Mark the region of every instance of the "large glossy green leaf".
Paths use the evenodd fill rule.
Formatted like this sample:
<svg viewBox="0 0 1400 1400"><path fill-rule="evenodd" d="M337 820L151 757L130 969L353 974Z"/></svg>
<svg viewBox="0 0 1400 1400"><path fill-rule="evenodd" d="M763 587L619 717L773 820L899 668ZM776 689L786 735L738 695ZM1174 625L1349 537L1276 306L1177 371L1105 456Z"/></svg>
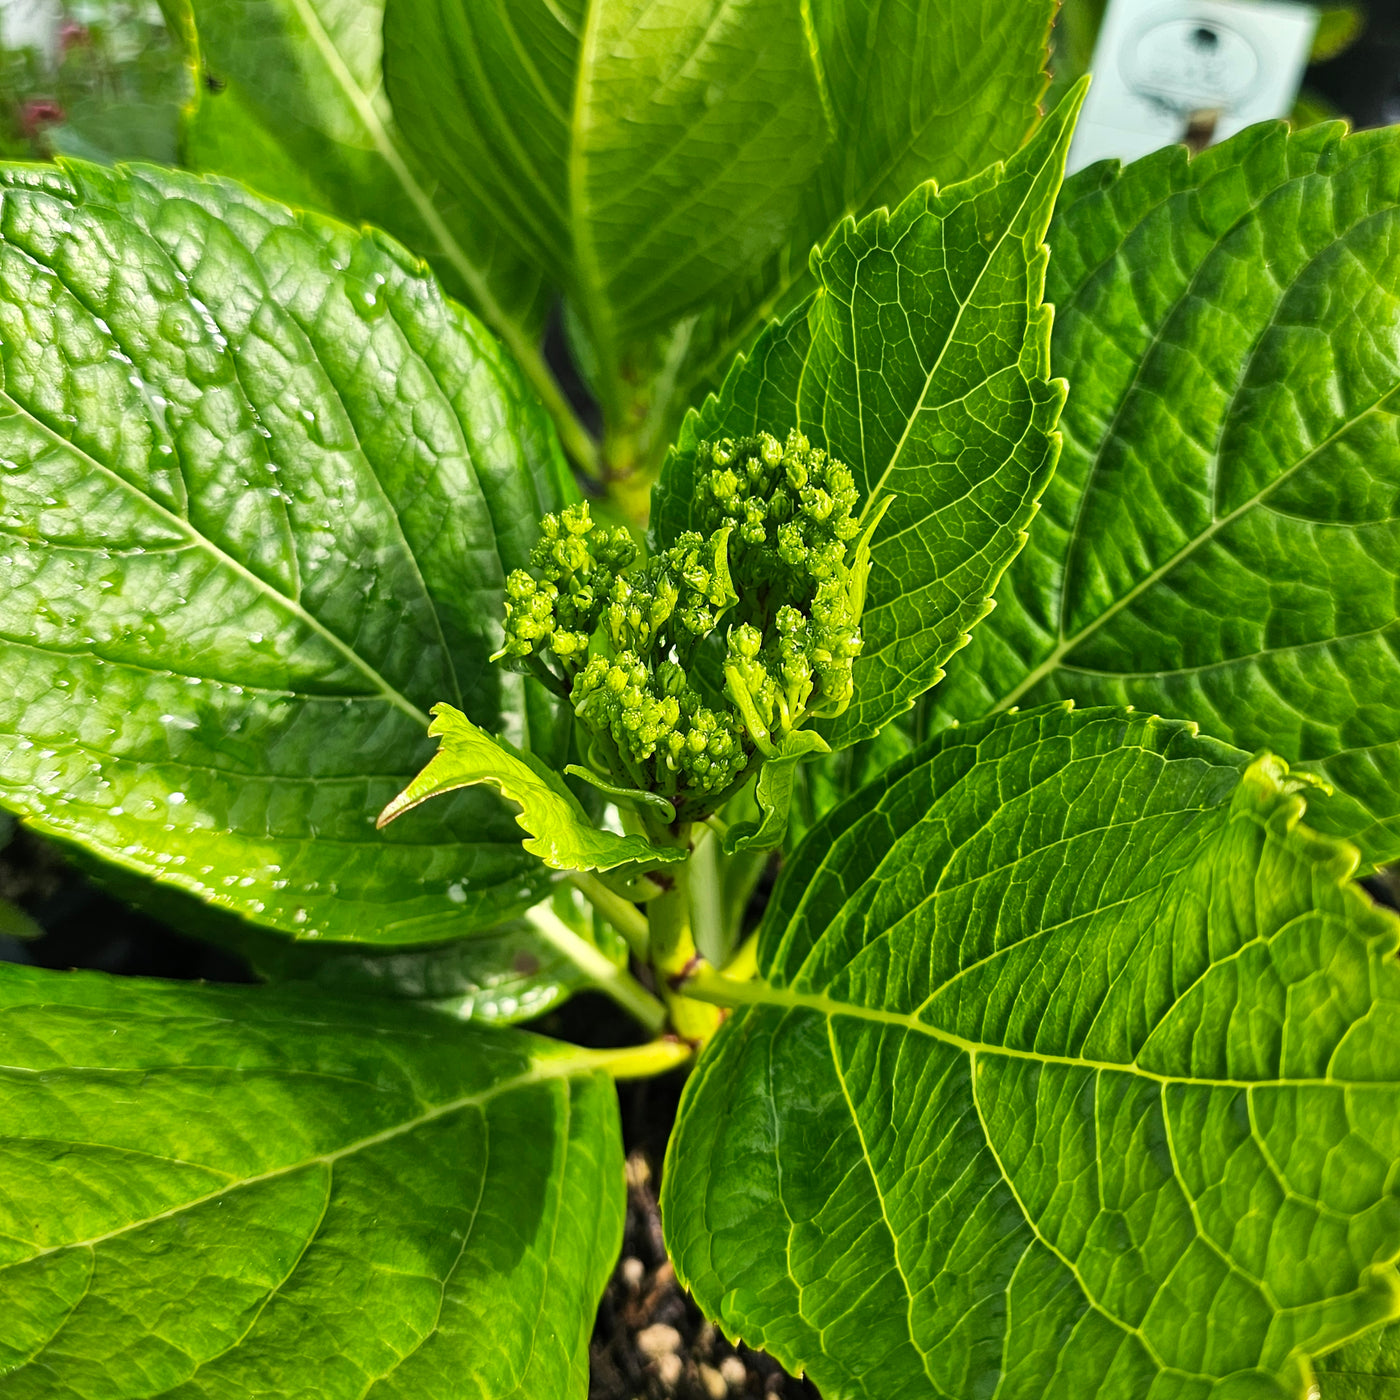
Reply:
<svg viewBox="0 0 1400 1400"><path fill-rule="evenodd" d="M1063 385L1049 380L1050 311L1041 301L1046 259L1043 238L1057 192L1078 97L1057 109L1016 157L958 186L919 188L895 210L843 225L812 260L822 288L793 313L764 332L749 357L735 362L720 392L687 418L654 495L651 530L666 543L691 524L699 443L765 431L784 437L794 426L853 469L867 511L882 492L895 497L874 537L863 629L866 645L855 666L855 697L845 714L822 728L834 748L869 737L943 676L943 665L989 608L991 591L1021 544L1054 464Z"/></svg>
<svg viewBox="0 0 1400 1400"><path fill-rule="evenodd" d="M616 1098L596 1056L514 1032L484 1030L390 1003L253 989L217 989L0 967L0 1181L0 1395L7 1399L242 1400L256 1396L493 1400L585 1396L590 1318L620 1245L624 1201Z"/></svg>
<svg viewBox="0 0 1400 1400"><path fill-rule="evenodd" d="M1400 856L1400 304L1400 144L1393 130L1343 137L1335 124L1288 137L1281 127L1258 127L1188 163L1178 147L1127 168L1086 171L1069 186L1053 227L1049 298L1057 305L1053 366L1071 382L1063 458L1025 552L1002 583L995 612L938 696L946 714L961 718L1066 694L1087 702L1123 702L1190 719L1249 750L1266 746L1333 783L1337 796L1313 801L1319 827L1356 840L1374 862Z"/></svg>
<svg viewBox="0 0 1400 1400"><path fill-rule="evenodd" d="M245 916L299 935L408 944L451 938L532 904L543 883L506 806L489 793L466 794L377 836L373 817L429 755L426 708L448 698L520 740L550 741L549 715L492 667L505 572L526 562L538 516L561 499L564 471L552 432L496 343L391 241L268 203L231 184L151 171L109 172L15 167L0 177L0 517L5 587L0 594L0 799L46 831Z"/></svg>
<svg viewBox="0 0 1400 1400"><path fill-rule="evenodd" d="M566 0L389 0L385 22L385 77L407 140L455 193L512 234L574 301L591 335L605 405L627 394L658 397L657 418L720 367L805 271L807 252L842 216L894 201L923 179L958 180L1013 152L1035 119L1052 5L1043 0L967 4L948 0L874 6L854 0L704 0ZM639 390L637 375L662 381Z"/></svg>
<svg viewBox="0 0 1400 1400"><path fill-rule="evenodd" d="M195 169L230 175L281 201L386 229L430 261L447 286L502 331L516 326L525 340L537 334L545 306L541 277L494 225L420 169L394 120L381 77L383 0L191 0L204 76L185 126L185 159Z"/></svg>
<svg viewBox="0 0 1400 1400"><path fill-rule="evenodd" d="M1312 1355L1400 1312L1400 1200L1400 923L1348 882L1357 853L1298 824L1305 800L1278 759L1248 760L1179 722L1059 705L949 730L819 823L782 875L759 935L759 980L721 993L741 1006L716 1036L687 1087L664 1175L663 1218L678 1272L719 1325L811 1374L827 1399L1190 1400L1306 1396Z"/></svg>

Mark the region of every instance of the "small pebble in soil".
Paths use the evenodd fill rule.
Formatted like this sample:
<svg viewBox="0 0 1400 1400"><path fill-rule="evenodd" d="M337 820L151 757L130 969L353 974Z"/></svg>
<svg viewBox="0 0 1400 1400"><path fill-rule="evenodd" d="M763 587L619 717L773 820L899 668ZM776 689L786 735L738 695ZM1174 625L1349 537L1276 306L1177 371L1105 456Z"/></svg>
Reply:
<svg viewBox="0 0 1400 1400"><path fill-rule="evenodd" d="M710 1365L702 1363L698 1368L700 1377L710 1400L724 1400L729 1390L729 1384L722 1373Z"/></svg>
<svg viewBox="0 0 1400 1400"><path fill-rule="evenodd" d="M675 1328L663 1323L657 1323L643 1329L636 1336L636 1345L645 1355L654 1360L676 1353L681 1346L681 1335Z"/></svg>
<svg viewBox="0 0 1400 1400"><path fill-rule="evenodd" d="M619 1271L622 1279L629 1289L634 1292L640 1289L646 1273L646 1267L642 1260L635 1257L627 1257L622 1260Z"/></svg>
<svg viewBox="0 0 1400 1400"><path fill-rule="evenodd" d="M737 1391L743 1387L747 1379L747 1369L742 1361L736 1356L726 1356L721 1361L719 1367L720 1374L730 1388Z"/></svg>

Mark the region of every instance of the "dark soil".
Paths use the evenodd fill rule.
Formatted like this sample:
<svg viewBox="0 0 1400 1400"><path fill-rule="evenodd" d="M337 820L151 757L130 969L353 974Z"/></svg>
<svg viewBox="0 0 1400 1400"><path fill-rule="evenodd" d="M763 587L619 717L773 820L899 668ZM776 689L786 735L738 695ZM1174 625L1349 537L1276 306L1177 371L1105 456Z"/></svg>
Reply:
<svg viewBox="0 0 1400 1400"><path fill-rule="evenodd" d="M719 1400L723 1397L780 1397L784 1400L811 1400L819 1394L809 1382L794 1380L766 1355L741 1347L736 1351L705 1319L677 1283L663 1245L657 1199L660 1167L685 1078L678 1072L660 1079L619 1084L628 1185L627 1221L622 1255L600 1307L591 1344L590 1400ZM45 932L33 941L0 936L0 961L18 961L55 969L90 968L113 974L231 982L254 981L247 965L230 953L184 935L108 896L65 861L57 848L21 829L0 852L0 897L21 906ZM635 1038L633 1025L605 998L584 995L531 1028L592 1047L627 1043Z"/></svg>
<svg viewBox="0 0 1400 1400"><path fill-rule="evenodd" d="M622 1257L601 1303L590 1349L591 1369L590 1400L722 1400L729 1397L781 1397L785 1400L802 1400L819 1395L812 1383L793 1379L766 1355L741 1346L736 1350L703 1316L678 1284L664 1248L652 1164L646 1152L635 1149L627 1159L628 1207Z"/></svg>

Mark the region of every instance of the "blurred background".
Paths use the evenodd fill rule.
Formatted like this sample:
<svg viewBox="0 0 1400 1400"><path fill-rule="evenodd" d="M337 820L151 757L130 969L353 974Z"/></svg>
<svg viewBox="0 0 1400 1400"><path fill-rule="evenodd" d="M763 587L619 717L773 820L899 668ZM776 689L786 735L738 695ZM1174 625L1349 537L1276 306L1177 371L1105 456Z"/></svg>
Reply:
<svg viewBox="0 0 1400 1400"><path fill-rule="evenodd" d="M130 159L174 164L178 159L181 112L191 93L191 73L158 5L133 0L0 0L0 159L42 159L66 154L104 163Z"/></svg>

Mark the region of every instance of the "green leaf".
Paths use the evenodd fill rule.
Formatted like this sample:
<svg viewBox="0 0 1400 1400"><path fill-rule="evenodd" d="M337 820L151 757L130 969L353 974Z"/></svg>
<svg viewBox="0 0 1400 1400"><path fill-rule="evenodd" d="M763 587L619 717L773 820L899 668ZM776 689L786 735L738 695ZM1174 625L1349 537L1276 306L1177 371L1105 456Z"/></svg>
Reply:
<svg viewBox="0 0 1400 1400"><path fill-rule="evenodd" d="M0 1199L0 1388L8 1400L169 1396L226 1400L270 1393L350 1400L369 1395L472 1400L586 1393L589 1325L621 1240L624 1193L616 1099L599 1056L513 1032L488 1031L391 1003L245 988L191 987L0 967L4 1195Z"/></svg>
<svg viewBox="0 0 1400 1400"><path fill-rule="evenodd" d="M182 891L79 857L81 869L107 892L189 935L234 953L266 982L311 982L337 994L374 995L415 1002L466 1020L508 1024L537 1017L584 989L612 990L616 971L626 967L626 943L610 929L598 927L569 887L556 887L546 904L558 917L552 922L533 914L472 931L467 937L421 946L382 946L289 939L204 904Z"/></svg>
<svg viewBox="0 0 1400 1400"><path fill-rule="evenodd" d="M77 165L0 173L0 558L7 584L0 596L0 799L44 831L258 922L303 936L409 945L448 939L510 916L537 900L545 882L503 803L476 793L377 837L373 816L427 758L426 707L446 696L483 721L550 750L562 733L548 708L486 663L499 641L504 574L527 561L536 519L561 500L563 470L553 433L497 344L391 241L265 202L232 184L148 170L115 174Z"/></svg>
<svg viewBox="0 0 1400 1400"><path fill-rule="evenodd" d="M718 1325L811 1375L826 1397L1160 1400L1307 1395L1310 1356L1400 1313L1400 1206L1393 1189L1400 1148L1400 923L1349 882L1357 852L1298 824L1305 802L1278 759L1254 762L1176 722L1062 704L947 731L821 822L782 873L759 935L759 980L707 994L740 1006L711 1043L686 1089L663 1176L663 1220L678 1274Z"/></svg>
<svg viewBox="0 0 1400 1400"><path fill-rule="evenodd" d="M790 733L781 741L774 755L764 759L753 791L761 814L758 821L735 822L725 834L723 841L725 853L731 856L743 850L770 850L782 844L787 833L794 788L798 778L798 766L805 761L832 752L821 736L810 730L799 730Z"/></svg>
<svg viewBox="0 0 1400 1400"><path fill-rule="evenodd" d="M450 705L441 703L433 707L434 719L427 733L442 740L436 755L409 785L385 807L378 820L382 827L429 799L473 785L490 784L521 808L516 821L531 835L523 844L553 870L610 870L623 865L662 863L686 858L682 848L658 848L641 836L623 836L596 827L559 775L532 754L521 752L483 731Z"/></svg>
<svg viewBox="0 0 1400 1400"><path fill-rule="evenodd" d="M810 248L826 239L841 219L900 203L912 188L932 177L945 186L965 179L1015 152L1039 118L1049 28L1056 6L1036 0L997 4L986 0L926 0L910 5L871 5L861 0L818 0L810 6L810 36L829 102L835 137L804 192L787 240L757 274L700 315L678 376L681 405L721 376L734 352L750 342L764 319L818 286L807 265Z"/></svg>
<svg viewBox="0 0 1400 1400"><path fill-rule="evenodd" d="M526 341L537 337L548 299L539 274L470 202L444 195L438 181L420 171L391 111L381 75L383 0L363 0L349 5L330 0L193 0L192 8L205 75L185 127L185 160L196 169L233 176L280 201L384 228L430 261L449 289L502 331L515 326Z"/></svg>
<svg viewBox="0 0 1400 1400"><path fill-rule="evenodd" d="M941 190L926 184L894 210L844 225L812 259L822 287L806 304L764 332L748 358L736 361L719 394L687 418L654 495L651 527L658 542L668 542L690 526L696 456L701 441L766 431L783 438L793 426L852 468L868 509L880 494L895 497L874 538L863 626L865 647L854 668L855 698L843 716L820 727L835 749L872 736L943 676L943 664L990 608L990 592L1019 548L1054 464L1063 384L1049 382L1050 311L1041 301L1046 255L1043 243L1079 98L1077 94L1053 113L1019 155L963 184Z"/></svg>
<svg viewBox="0 0 1400 1400"><path fill-rule="evenodd" d="M795 847L820 816L824 816L840 802L910 753L917 745L908 723L891 723L872 739L866 740L804 766L798 779L805 789L796 802L787 840L789 848Z"/></svg>
<svg viewBox="0 0 1400 1400"><path fill-rule="evenodd" d="M653 4L646 0L483 0L390 0L384 17L386 83L408 141L458 198L512 236L568 295L586 324L599 374L595 389L616 419L625 395L658 399L648 441L661 448L674 403L684 404L695 384L706 382L805 273L807 252L842 216L894 201L923 179L957 180L1014 151L1035 120L1052 5L1045 0L999 4L933 0L898 6L871 6L855 0L748 0Z"/></svg>
<svg viewBox="0 0 1400 1400"><path fill-rule="evenodd" d="M623 787L610 783L591 770L573 763L564 765L564 773L585 782L617 803L626 803L640 810L650 810L666 825L672 824L676 817L674 805L663 796L643 789Z"/></svg>
<svg viewBox="0 0 1400 1400"><path fill-rule="evenodd" d="M45 931L22 908L7 899L0 897L0 938L6 937L26 940L41 937Z"/></svg>
<svg viewBox="0 0 1400 1400"><path fill-rule="evenodd" d="M1367 16L1365 9L1354 3L1325 5L1319 11L1317 25L1309 58L1310 63L1328 62L1344 52L1359 38L1366 28Z"/></svg>
<svg viewBox="0 0 1400 1400"><path fill-rule="evenodd" d="M545 937L528 919L520 918L456 941L416 948L367 948L363 946L296 942L265 935L237 944L259 975L273 982L309 982L338 994L375 995L416 1002L463 1019L503 1025L534 1018L595 983L566 951Z"/></svg>
<svg viewBox="0 0 1400 1400"><path fill-rule="evenodd" d="M1376 1329L1319 1359L1317 1365L1320 1400L1400 1400L1400 1326L1393 1325Z"/></svg>
<svg viewBox="0 0 1400 1400"><path fill-rule="evenodd" d="M1125 703L1189 719L1248 750L1267 747L1327 780L1336 796L1314 801L1318 828L1356 840L1374 863L1400 856L1400 535L1394 506L1400 489L1400 323L1395 246L1400 234L1400 145L1393 130L1344 138L1334 125L1290 136L1280 127L1258 127L1190 162L1174 147L1125 170L1102 166L1075 179L1053 224L1049 297L1056 305L1054 365L1073 385L1063 425L1066 449L1030 541L998 591L998 607L938 698L946 715L960 718L1065 695L1087 703Z"/></svg>

